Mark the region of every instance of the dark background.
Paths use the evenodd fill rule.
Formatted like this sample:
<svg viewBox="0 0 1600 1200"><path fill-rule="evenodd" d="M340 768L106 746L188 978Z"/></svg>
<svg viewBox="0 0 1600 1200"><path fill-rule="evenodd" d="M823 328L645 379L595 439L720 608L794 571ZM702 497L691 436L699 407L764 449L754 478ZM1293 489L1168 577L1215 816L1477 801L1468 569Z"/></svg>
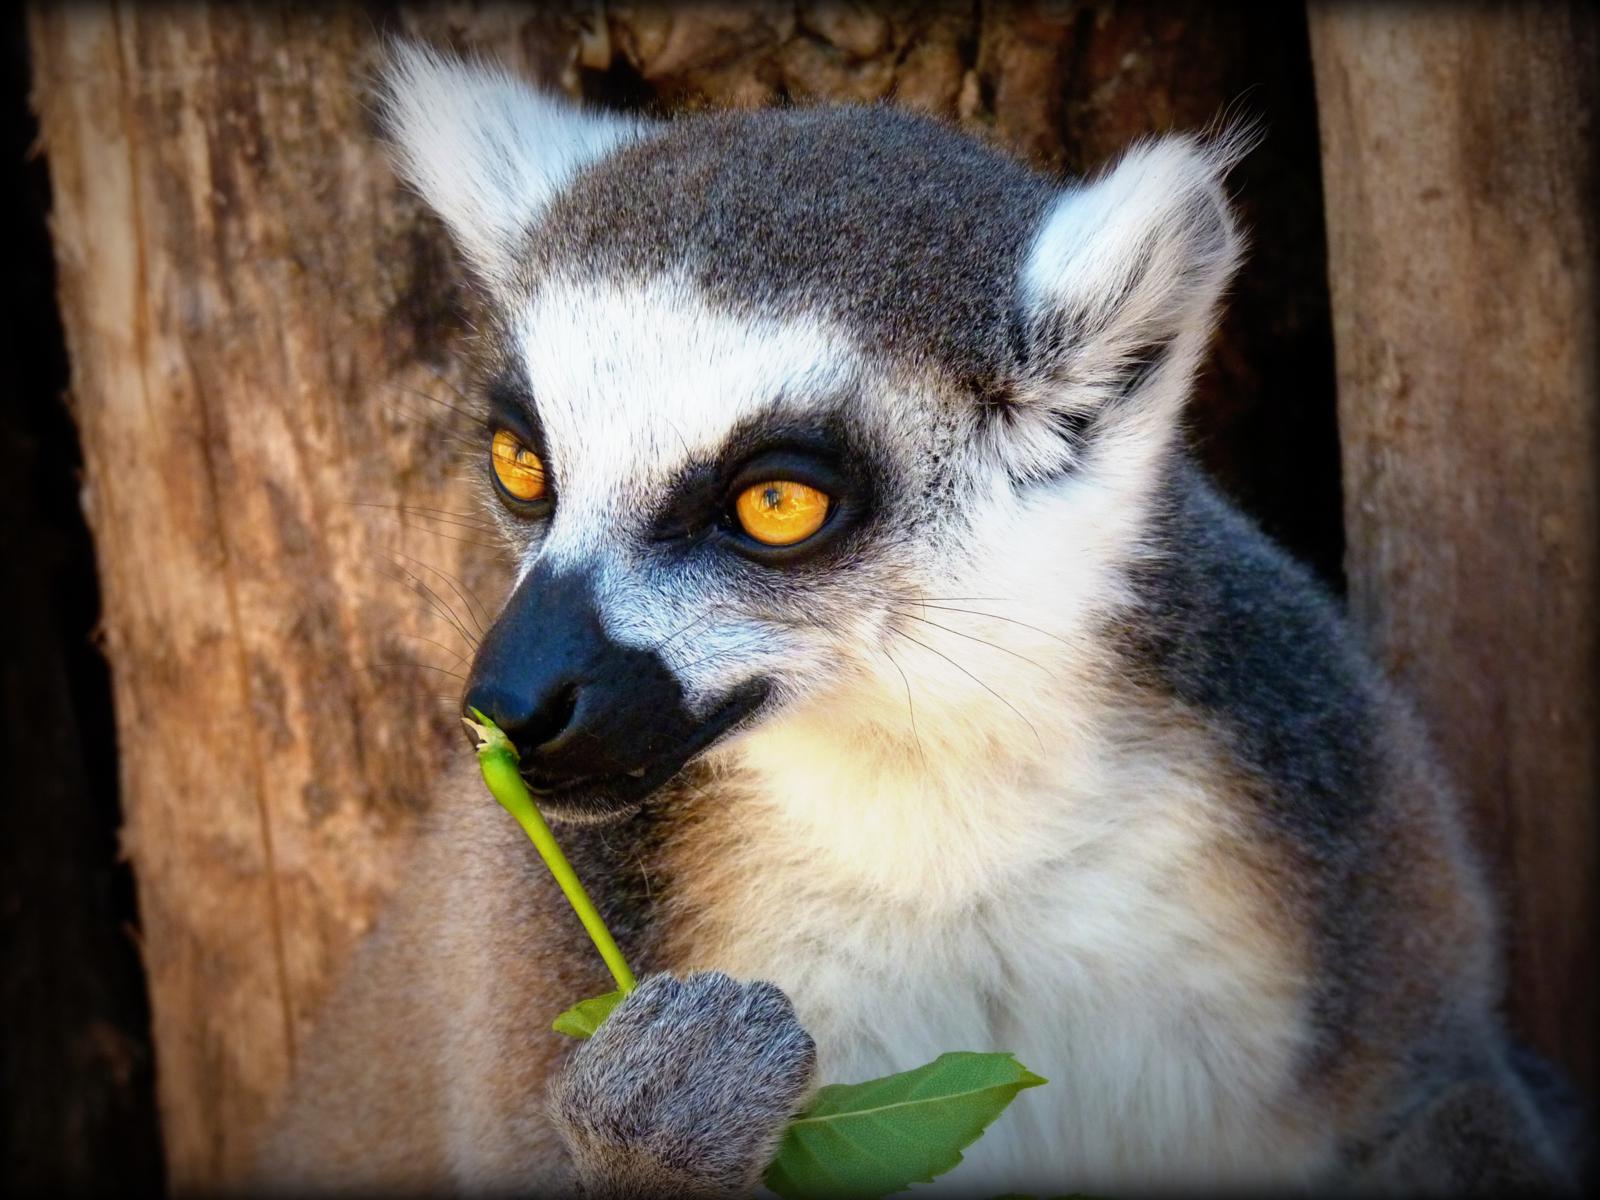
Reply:
<svg viewBox="0 0 1600 1200"><path fill-rule="evenodd" d="M0 761L0 1029L4 1030L0 1074L4 1151L0 1190L15 1196L47 1191L150 1193L161 1189L163 1169L154 1096L147 998L136 943L137 916L131 874L117 856L118 804L115 736L108 669L94 642L99 600L92 544L78 504L80 454L76 432L63 399L68 376L47 226L48 180L44 161L29 153L38 130L27 103L28 73L23 8L16 4L4 10L2 190L17 199L8 250L4 401L0 405Z"/></svg>

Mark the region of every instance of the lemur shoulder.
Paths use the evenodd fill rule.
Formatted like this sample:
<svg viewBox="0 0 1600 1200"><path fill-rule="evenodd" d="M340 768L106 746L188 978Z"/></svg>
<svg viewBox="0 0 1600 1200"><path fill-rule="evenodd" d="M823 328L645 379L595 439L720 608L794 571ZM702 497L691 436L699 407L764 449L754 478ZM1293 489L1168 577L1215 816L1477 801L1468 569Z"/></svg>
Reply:
<svg viewBox="0 0 1600 1200"><path fill-rule="evenodd" d="M1179 417L1243 242L1222 183L1238 145L1174 135L1141 144L1097 178L1061 185L932 120L883 107L804 107L647 122L577 109L495 70L404 45L392 49L381 95L400 170L451 230L495 313L480 363L485 488L516 582L474 660L466 698L512 733L542 804L645 982L588 1043L547 1033L550 1016L610 984L516 827L487 798L467 756L440 791L407 884L348 971L309 1047L258 1170L263 1188L747 1195L811 1087L907 1070L951 1049L1010 1050L1051 1082L1022 1096L938 1188L958 1194L1258 1187L1448 1192L1562 1185L1567 1166L1497 1022L1495 919L1451 796L1414 726L1320 587L1212 488L1183 449Z"/></svg>

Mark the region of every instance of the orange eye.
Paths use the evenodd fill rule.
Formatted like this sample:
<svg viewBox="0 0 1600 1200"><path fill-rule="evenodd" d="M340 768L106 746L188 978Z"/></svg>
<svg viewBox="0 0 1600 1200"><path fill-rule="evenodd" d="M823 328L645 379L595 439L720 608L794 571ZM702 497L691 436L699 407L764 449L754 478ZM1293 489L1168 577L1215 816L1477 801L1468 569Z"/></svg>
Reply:
<svg viewBox="0 0 1600 1200"><path fill-rule="evenodd" d="M814 488L794 481L775 480L756 484L742 491L735 502L736 515L744 531L755 540L770 546L787 546L796 544L813 535L825 522L831 503L828 495Z"/></svg>
<svg viewBox="0 0 1600 1200"><path fill-rule="evenodd" d="M545 491L545 476L544 465L538 456L508 430L498 430L493 437L491 447L491 461L496 478L507 495L520 502L531 502L543 498Z"/></svg>

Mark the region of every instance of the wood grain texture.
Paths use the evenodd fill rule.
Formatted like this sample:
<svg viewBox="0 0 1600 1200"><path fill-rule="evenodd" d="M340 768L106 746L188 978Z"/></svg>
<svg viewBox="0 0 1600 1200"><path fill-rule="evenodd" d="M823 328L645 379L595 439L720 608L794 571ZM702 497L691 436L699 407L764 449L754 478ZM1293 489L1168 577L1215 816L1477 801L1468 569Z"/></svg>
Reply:
<svg viewBox="0 0 1600 1200"><path fill-rule="evenodd" d="M437 244L420 236L416 208L397 191L365 127L355 88L371 27L358 14L132 6L51 6L34 12L38 106L51 163L62 305L72 359L72 400L86 452L85 496L103 578L106 652L113 664L128 853L135 864L158 1051L158 1089L173 1188L199 1191L237 1173L334 970L393 883L407 828L454 733L430 698L454 681L442 672L388 665L418 661L447 666L461 638L390 576L414 569L467 620L445 583L401 553L474 581L463 547L378 504L465 510L447 482L452 443L433 426L436 406L413 393L450 397L425 360L446 351L457 329Z"/></svg>
<svg viewBox="0 0 1600 1200"><path fill-rule="evenodd" d="M1343 453L1350 606L1384 661L1419 704L1470 806L1478 842L1487 852L1506 901L1512 1019L1521 1031L1591 1086L1595 1081L1593 938L1596 782L1597 451L1595 153L1596 26L1591 11L1551 4L1510 6L1313 5L1310 20L1321 120Z"/></svg>
<svg viewBox="0 0 1600 1200"><path fill-rule="evenodd" d="M400 31L497 57L533 78L594 102L659 110L823 99L888 100L943 115L1052 169L1089 170L1136 137L1169 127L1203 127L1254 84L1278 134L1241 174L1241 198L1262 243L1273 247L1249 266L1195 418L1209 462L1300 552L1337 562L1337 492L1310 85L1300 16L1229 15L1202 3L1147 9L1085 4L457 5L436 9L194 4L36 5L30 16L37 107L54 189L53 229L72 370L71 399L85 450L85 498L105 593L105 648L113 669L128 853L137 873L170 1182L180 1192L209 1191L238 1177L336 969L396 883L408 838L439 768L465 747L448 714L473 607L430 564L493 607L502 575L474 525L449 426L473 305L438 227L394 182L361 99L380 31Z"/></svg>

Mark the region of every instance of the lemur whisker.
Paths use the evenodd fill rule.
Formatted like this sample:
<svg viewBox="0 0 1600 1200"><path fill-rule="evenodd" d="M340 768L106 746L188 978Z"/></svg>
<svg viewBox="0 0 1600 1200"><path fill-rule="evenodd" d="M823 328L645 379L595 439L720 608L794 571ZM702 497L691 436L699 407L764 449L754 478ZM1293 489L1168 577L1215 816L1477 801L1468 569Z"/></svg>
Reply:
<svg viewBox="0 0 1600 1200"><path fill-rule="evenodd" d="M464 545L495 552L504 552L505 546L499 544L479 541L447 533L440 529L421 526L401 526L419 533L434 536Z"/></svg>
<svg viewBox="0 0 1600 1200"><path fill-rule="evenodd" d="M645 890L645 898L647 905L653 901L653 894L650 882L647 868L644 856L641 854L637 856L637 862Z"/></svg>
<svg viewBox="0 0 1600 1200"><path fill-rule="evenodd" d="M468 521L481 522L484 532L494 532L496 528L487 516L476 512L463 512L402 503L396 504L386 504L377 502L352 500L343 502L350 506L419 513Z"/></svg>
<svg viewBox="0 0 1600 1200"><path fill-rule="evenodd" d="M440 610L426 595L423 591L408 580L384 570L373 562L364 565L383 578L400 585L424 602L427 615L436 620L442 621L454 632L461 636L461 630L452 623L447 615ZM470 647L472 644L470 639L465 639Z"/></svg>
<svg viewBox="0 0 1600 1200"><path fill-rule="evenodd" d="M423 364L431 377L450 391L462 404L456 405L431 393L396 382L390 381L389 386L409 393L445 409L472 424L482 427L487 423L485 409L436 369Z"/></svg>
<svg viewBox="0 0 1600 1200"><path fill-rule="evenodd" d="M434 612L449 623L468 646L477 644L471 632L455 610L422 577L391 558L389 563L404 575L406 579L399 579L391 575L386 576L407 585L412 591L428 601ZM394 554L399 552L385 549L384 554ZM373 569L384 575L380 568L373 564Z"/></svg>
<svg viewBox="0 0 1600 1200"><path fill-rule="evenodd" d="M452 656L452 666L463 665L467 662L467 655L457 651L437 640L420 635L407 633L399 633L394 635L404 639L422 641L444 651Z"/></svg>
<svg viewBox="0 0 1600 1200"><path fill-rule="evenodd" d="M436 525L425 525L409 523L399 517L395 517L401 528L418 533L431 533L444 538L462 538L462 534L452 532L455 530L461 530L461 526L442 521ZM474 539L466 539L467 544L473 544L481 549L495 549L493 542L479 542ZM398 554L398 550L386 545L382 548ZM423 517L424 522L430 522L435 517ZM423 566L432 566L432 563L423 562ZM464 530L464 533L474 533L474 530Z"/></svg>
<svg viewBox="0 0 1600 1200"><path fill-rule="evenodd" d="M893 608L889 610L896 615L906 617L957 636L983 644L1012 656L1044 672L1052 678L1057 678L1056 674L1038 661L996 642L963 632L900 609Z"/></svg>
<svg viewBox="0 0 1600 1200"><path fill-rule="evenodd" d="M929 772L925 749L920 738L915 716L911 684L905 671L889 652L887 647L883 647L883 652L901 677L905 687L910 725L914 741L917 747L924 780L928 778Z"/></svg>
<svg viewBox="0 0 1600 1200"><path fill-rule="evenodd" d="M484 444L481 438L470 437L450 422L417 414L391 401L379 400L380 407L399 419L419 427L427 432L444 436L453 440L465 451L469 451L475 454L483 452Z"/></svg>
<svg viewBox="0 0 1600 1200"><path fill-rule="evenodd" d="M436 527L461 531L468 534L482 534L486 536L497 536L499 531L494 528L445 518L419 514L414 511L401 511L398 515L403 518L409 516L418 521L432 523L417 527L432 531Z"/></svg>
<svg viewBox="0 0 1600 1200"><path fill-rule="evenodd" d="M487 451L485 442L467 437L446 425L419 417L397 408L386 406L396 421L422 441L439 443L439 447L432 452L450 464L462 465L479 462Z"/></svg>
<svg viewBox="0 0 1600 1200"><path fill-rule="evenodd" d="M449 436L466 446L480 450L486 445L479 427L462 428L464 418L436 415L425 410L416 410L392 399L380 401L381 406L391 414L412 423ZM425 395L409 389L402 389L409 396L416 396L426 399Z"/></svg>
<svg viewBox="0 0 1600 1200"><path fill-rule="evenodd" d="M1030 730L1038 742L1041 752L1045 749L1043 741L1033 723L1012 704L972 672L944 653L922 642L901 630L894 630L895 633L943 659L977 683L1014 713Z"/></svg>
<svg viewBox="0 0 1600 1200"><path fill-rule="evenodd" d="M1072 647L1076 644L1071 640L1053 632L1021 620L979 610L974 610L933 603L929 601L921 600L912 602L924 607L936 609L940 611L960 613L1007 622L1026 628L1057 641L1066 646Z"/></svg>
<svg viewBox="0 0 1600 1200"><path fill-rule="evenodd" d="M721 658L727 657L733 654L737 648L733 647L724 647L682 665L680 669L684 670L714 662Z"/></svg>
<svg viewBox="0 0 1600 1200"><path fill-rule="evenodd" d="M719 655L733 654L743 648L747 641L758 636L760 631L750 630L746 632L740 643L714 652L709 655L681 664L678 669L683 670L712 661ZM802 620L786 620L771 616L762 616L762 621L768 624L777 625L787 628L799 628L818 625L818 622ZM670 636L675 639L720 609L728 606L723 602L711 602L706 612L689 624ZM659 649L664 643L659 643L655 649Z"/></svg>
<svg viewBox="0 0 1600 1200"><path fill-rule="evenodd" d="M706 655L682 665L680 669L686 671L693 667L716 661L718 658L730 656L746 648L742 640L740 644L723 647ZM754 637L754 632L749 636Z"/></svg>
<svg viewBox="0 0 1600 1200"><path fill-rule="evenodd" d="M453 608L440 597L429 584L407 568L396 563L396 567L403 572L418 586L423 589L437 606L437 611L446 618L468 646L476 647L477 643Z"/></svg>
<svg viewBox="0 0 1600 1200"><path fill-rule="evenodd" d="M486 550L504 553L505 549L504 545L457 536L429 526L408 523L400 519L398 514L388 514L400 528L418 533L437 537Z"/></svg>
<svg viewBox="0 0 1600 1200"><path fill-rule="evenodd" d="M438 382L448 389L463 403L472 407L468 409L458 409L434 397L428 397L458 412L468 413L480 422L483 418L483 411L476 401L436 368L425 362L418 364Z"/></svg>
<svg viewBox="0 0 1600 1200"><path fill-rule="evenodd" d="M484 533L492 533L497 529L486 515L475 512L455 512L449 509L435 509L424 504L407 504L404 500L392 504L382 501L359 501L353 499L343 502L353 509L375 509L379 512L390 512L411 517L456 525L468 526Z"/></svg>
<svg viewBox="0 0 1600 1200"><path fill-rule="evenodd" d="M670 418L663 417L663 419L677 437L685 457L688 458L691 454L689 445L676 423L670 420Z"/></svg>
<svg viewBox="0 0 1600 1200"><path fill-rule="evenodd" d="M701 658L692 659L681 666L677 670L689 670L693 667L703 666L708 662L715 662L719 658L729 658L745 649L760 636L760 630L747 630L746 636L736 645L726 646L709 654L702 654ZM816 626L817 621L789 621L771 616L763 616L762 621L773 626L781 626L785 629L804 629L809 626ZM721 603L713 603L706 615L726 606Z"/></svg>
<svg viewBox="0 0 1600 1200"><path fill-rule="evenodd" d="M448 676L465 682L465 677L458 672L429 664L410 662L400 663L382 663L356 664L355 669L359 671L392 670L404 670L415 669L435 671Z"/></svg>
<svg viewBox="0 0 1600 1200"><path fill-rule="evenodd" d="M464 585L457 577L430 563L398 550L390 549L388 553L397 555L432 572L446 581L454 594L466 608L468 616L480 640L486 631L483 617L487 614L481 601L476 601L476 597L469 598Z"/></svg>
<svg viewBox="0 0 1600 1200"><path fill-rule="evenodd" d="M723 605L713 603L696 617L659 641L651 647L652 651L659 652L678 638L709 618L714 611Z"/></svg>

